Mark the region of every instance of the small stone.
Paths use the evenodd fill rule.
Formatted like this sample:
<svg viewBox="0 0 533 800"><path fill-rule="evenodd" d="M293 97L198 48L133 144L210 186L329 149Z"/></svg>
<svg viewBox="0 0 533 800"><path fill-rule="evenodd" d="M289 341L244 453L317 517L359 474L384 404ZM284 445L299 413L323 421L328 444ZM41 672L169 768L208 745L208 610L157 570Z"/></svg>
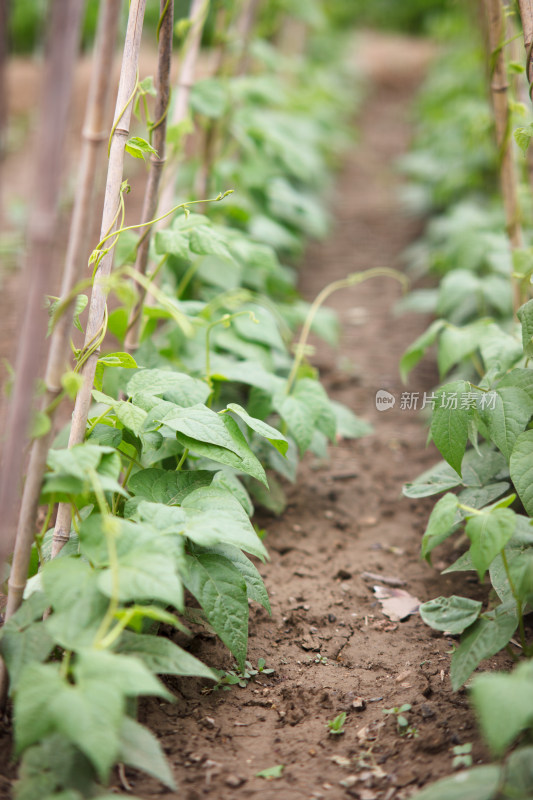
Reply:
<svg viewBox="0 0 533 800"><path fill-rule="evenodd" d="M342 580L348 580L352 578L352 573L351 573L344 569L339 569L339 570L335 576L335 578Z"/></svg>
<svg viewBox="0 0 533 800"><path fill-rule="evenodd" d="M363 697L358 696L352 701L351 706L354 710L359 711L363 711L366 707L366 702Z"/></svg>
<svg viewBox="0 0 533 800"><path fill-rule="evenodd" d="M333 519L334 517L334 512L331 510L326 510L324 513L324 517L328 519Z"/></svg>
<svg viewBox="0 0 533 800"><path fill-rule="evenodd" d="M358 779L356 775L349 775L351 776L347 776L344 780L340 781L340 785L344 787L345 788L351 788L357 783Z"/></svg>
<svg viewBox="0 0 533 800"><path fill-rule="evenodd" d="M328 622L332 623L336 622L336 615L332 613L331 613L329 614L328 615Z"/></svg>
<svg viewBox="0 0 533 800"><path fill-rule="evenodd" d="M241 776L237 775L229 775L225 780L226 785L232 788L237 788L241 786L245 783L247 779Z"/></svg>
<svg viewBox="0 0 533 800"><path fill-rule="evenodd" d="M426 719L427 719L431 718L435 716L435 712L433 708L427 704L423 704L420 709L422 717Z"/></svg>

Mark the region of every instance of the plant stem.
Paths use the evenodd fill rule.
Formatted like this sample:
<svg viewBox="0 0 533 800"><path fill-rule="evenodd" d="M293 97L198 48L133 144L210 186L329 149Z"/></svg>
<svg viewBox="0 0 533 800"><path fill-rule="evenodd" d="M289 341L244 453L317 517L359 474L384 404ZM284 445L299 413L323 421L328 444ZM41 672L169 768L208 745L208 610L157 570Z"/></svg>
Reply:
<svg viewBox="0 0 533 800"><path fill-rule="evenodd" d="M317 296L311 305L297 344L295 348L295 356L286 387L286 393L290 394L292 388L305 353L307 343L313 322L320 308L330 295L338 290L352 287L374 277L391 277L399 281L406 288L407 280L404 275L392 269L384 267L379 267L356 273L353 273L346 278L335 281L326 286Z"/></svg>
<svg viewBox="0 0 533 800"><path fill-rule="evenodd" d="M180 471L189 453L189 448L185 448L181 457L176 467L176 471Z"/></svg>
<svg viewBox="0 0 533 800"><path fill-rule="evenodd" d="M527 651L527 643L525 633L523 610L522 604L516 590L510 571L506 554L504 549L502 549L501 554L503 564L512 594L516 604L519 624L520 641L525 654Z"/></svg>

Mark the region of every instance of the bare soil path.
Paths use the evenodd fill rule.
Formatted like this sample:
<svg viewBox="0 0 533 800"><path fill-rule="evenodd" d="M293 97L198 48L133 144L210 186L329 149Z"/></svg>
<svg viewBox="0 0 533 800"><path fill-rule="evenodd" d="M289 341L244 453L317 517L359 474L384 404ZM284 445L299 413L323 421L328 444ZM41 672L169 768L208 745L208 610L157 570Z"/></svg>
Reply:
<svg viewBox="0 0 533 800"><path fill-rule="evenodd" d="M343 323L342 343L336 352L317 342L315 361L331 394L375 426L374 434L358 441L341 441L324 464L311 457L302 465L297 486L289 489L289 505L282 517L257 520L266 529L271 562L261 568L272 602L272 618L255 606L251 608L249 657L254 665L262 657L275 672L228 691L212 692L200 682L189 679L168 682L178 698L173 705L150 699L141 709L141 720L156 732L174 770L179 789L176 795L131 769L125 772L133 793L140 798L238 800L337 800L352 797L362 800L403 800L421 785L450 772L453 746L474 741L474 762L485 757L465 693L452 694L449 682L450 639L433 635L416 614L397 624L385 618L371 588L384 581L365 579L365 573L402 579L404 589L421 600L462 591L461 582L439 574L439 556L433 569L419 560L419 544L431 503L401 500L401 486L439 459L435 449L425 449L426 433L417 412L401 409L398 360L405 347L425 328L427 318L394 316L392 309L401 292L394 281L380 279L330 298ZM402 250L420 233L420 222L405 215L396 195L400 183L394 160L407 150L412 133L409 110L431 51L426 42L368 34L361 39L358 58L370 77L369 95L359 115L360 141L346 160L334 197L336 227L330 239L309 249L302 269L301 290L311 300L325 284L348 273L377 266L400 267ZM217 668L232 668L231 655L213 636L197 635L190 646L192 651ZM382 710L410 703L411 736L399 737L394 719ZM437 380L431 364L420 365L407 390L424 394ZM396 406L383 413L375 408L375 394L381 388L396 396ZM344 735L329 736L325 723L343 711L347 713ZM267 782L255 774L274 765L284 765L281 778Z"/></svg>
<svg viewBox="0 0 533 800"><path fill-rule="evenodd" d="M426 432L417 413L399 408L402 390L397 365L403 350L429 322L418 316L395 318L392 309L401 291L393 281L380 279L330 298L344 325L338 352L318 343L315 361L331 394L376 426L374 435L332 448L327 465L310 458L302 465L297 486L290 490L290 505L280 519L262 519L272 562L261 568L271 598L272 619L261 608L252 607L249 657L254 665L262 656L276 672L226 692L203 693L192 681L175 683L179 701L173 707L152 700L143 709L142 720L157 732L172 764L183 800L212 797L218 800L312 800L354 797L360 800L401 800L428 782L451 772L453 746L474 741L474 762L485 757L465 693L453 694L449 682L450 639L432 633L416 614L398 624L385 618L371 588L381 581L364 579L365 572L405 580L404 589L421 600L464 590L463 579L439 575L442 561L432 568L419 560L419 545L431 504L401 499L401 486L440 459L435 448L425 449ZM401 252L420 232L421 222L407 217L399 202L395 159L407 150L412 133L409 110L432 49L420 41L367 34L362 38L358 57L370 80L368 96L359 116L360 142L346 161L337 186L334 208L337 225L330 239L309 249L301 273L301 291L311 300L325 284L351 272L378 266L401 267ZM214 638L197 637L192 650L219 668L231 669L232 659ZM421 395L438 381L430 362L416 370L408 389ZM409 702L412 735L399 737L394 718L382 711ZM175 797L142 777L131 780L134 792L144 798ZM381 388L396 396L396 406L385 413L375 408L375 394ZM346 710L345 734L329 736L325 723ZM274 765L284 765L281 778L268 782L255 774ZM351 362L351 374L339 367Z"/></svg>

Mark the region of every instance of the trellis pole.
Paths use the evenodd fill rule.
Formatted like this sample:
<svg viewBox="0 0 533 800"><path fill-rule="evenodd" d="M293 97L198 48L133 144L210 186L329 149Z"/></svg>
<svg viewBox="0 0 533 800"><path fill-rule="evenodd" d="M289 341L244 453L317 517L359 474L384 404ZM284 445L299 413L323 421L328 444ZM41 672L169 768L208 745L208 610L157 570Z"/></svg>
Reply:
<svg viewBox="0 0 533 800"><path fill-rule="evenodd" d="M61 299L69 298L76 283L81 279L86 266L91 212L98 159L106 136L105 127L111 84L109 77L112 70L114 50L122 0L104 0L100 9L93 61L93 67L82 137L83 141L75 200L70 229L61 290ZM52 333L45 378L46 391L41 406L43 413L49 408L50 430L48 434L34 440L32 444L19 516L16 541L10 578L6 618L10 617L20 605L27 577L32 545L35 537L35 525L42 480L46 465L47 454L54 431L55 402L62 390L61 379L68 360L74 298L66 304Z"/></svg>
<svg viewBox="0 0 533 800"><path fill-rule="evenodd" d="M501 0L485 0L485 11L487 19L490 79L490 86L495 124L496 139L499 152L500 170L500 183L502 192L507 230L512 250L523 247L523 239L517 190L517 182L510 129L510 114L508 96L508 80L503 47L506 29ZM515 312L521 304L519 282L512 278L513 306Z"/></svg>
<svg viewBox="0 0 533 800"><path fill-rule="evenodd" d="M159 44L158 51L157 94L155 104L155 122L151 144L157 153L150 156L150 169L144 199L142 213L142 224L147 223L155 218L158 205L160 179L165 160L165 145L167 125L167 117L170 95L170 75L173 35L174 5L172 0L160 0ZM130 317L125 344L126 349L131 353L138 348L143 306L146 290L142 291ZM134 268L142 275L146 275L152 226L148 225L141 229Z"/></svg>
<svg viewBox="0 0 533 800"><path fill-rule="evenodd" d="M80 30L84 0L55 0L51 7L49 22L38 135L38 148L35 161L33 199L28 232L28 245L25 266L25 281L24 310L16 362L16 376L7 416L6 437L2 454L2 472L0 480L0 575L3 575L4 564L13 548L20 483L36 378L40 373L46 324L44 299L53 271L62 168L74 69L78 52ZM0 705L5 695L6 675L4 665L0 661Z"/></svg>
<svg viewBox="0 0 533 800"><path fill-rule="evenodd" d="M112 134L110 141L108 170L101 229L101 239L115 229L120 208L125 146L128 138L134 97L138 81L138 61L146 0L131 0ZM110 275L112 269L114 250L111 246L101 259L95 274L90 302L84 349L86 359L81 370L83 382L76 398L69 441L69 447L82 443L84 439L97 361L99 357L101 340L105 334L107 292L101 281ZM58 510L52 548L52 557L56 556L70 537L71 519L71 510L68 503L60 503Z"/></svg>

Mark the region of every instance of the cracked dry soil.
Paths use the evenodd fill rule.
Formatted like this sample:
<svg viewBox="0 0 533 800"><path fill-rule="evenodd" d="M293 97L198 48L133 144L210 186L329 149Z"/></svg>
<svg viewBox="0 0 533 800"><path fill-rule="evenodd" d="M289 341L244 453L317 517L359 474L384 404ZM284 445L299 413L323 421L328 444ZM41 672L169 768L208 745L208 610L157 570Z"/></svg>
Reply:
<svg viewBox="0 0 533 800"><path fill-rule="evenodd" d="M271 598L272 617L255 605L251 608L249 658L254 665L262 656L275 673L250 681L246 687L214 692L200 681L184 679L166 681L178 698L174 705L152 699L142 704L140 720L156 733L171 764L180 789L173 794L153 780L127 768L124 777L136 796L147 799L281 800L358 798L362 800L402 800L427 783L451 772L452 747L473 741L474 763L486 758L465 693L452 693L449 681L450 640L429 630L415 613L402 623L391 623L382 613L371 587L381 582L365 573L400 579L407 591L423 601L441 594L465 593L464 575L441 576L438 571L458 556L452 547L439 551L432 568L419 559L420 540L432 502L401 499L401 485L440 459L435 449L425 447L426 432L417 413L395 407L385 413L375 410L375 392L382 387L400 398L399 358L407 345L425 328L429 319L418 316L395 317L392 309L401 292L395 282L381 278L333 296L328 303L338 311L343 329L337 352L318 342L314 360L331 395L374 424L374 435L331 448L328 464L308 457L300 468L298 484L288 489L289 505L281 518L259 517L259 525L266 528L271 562L259 566ZM410 108L432 50L425 42L367 33L360 41L358 59L368 74L369 91L358 116L359 141L347 158L338 180L333 210L337 225L328 241L310 246L302 268L300 289L311 300L325 284L353 271L378 266L401 267L401 252L421 231L421 221L408 216L399 202L395 159L407 150L412 132ZM232 668L232 656L214 636L198 633L189 645L192 652L217 668ZM413 373L408 391L428 392L437 380L433 365L426 361ZM411 736L399 736L394 718L382 710L409 702ZM326 723L346 710L345 734L329 736ZM256 776L257 771L284 764L281 778L269 782ZM468 589L470 596L484 596L474 582ZM490 666L505 666L505 655L492 659Z"/></svg>

